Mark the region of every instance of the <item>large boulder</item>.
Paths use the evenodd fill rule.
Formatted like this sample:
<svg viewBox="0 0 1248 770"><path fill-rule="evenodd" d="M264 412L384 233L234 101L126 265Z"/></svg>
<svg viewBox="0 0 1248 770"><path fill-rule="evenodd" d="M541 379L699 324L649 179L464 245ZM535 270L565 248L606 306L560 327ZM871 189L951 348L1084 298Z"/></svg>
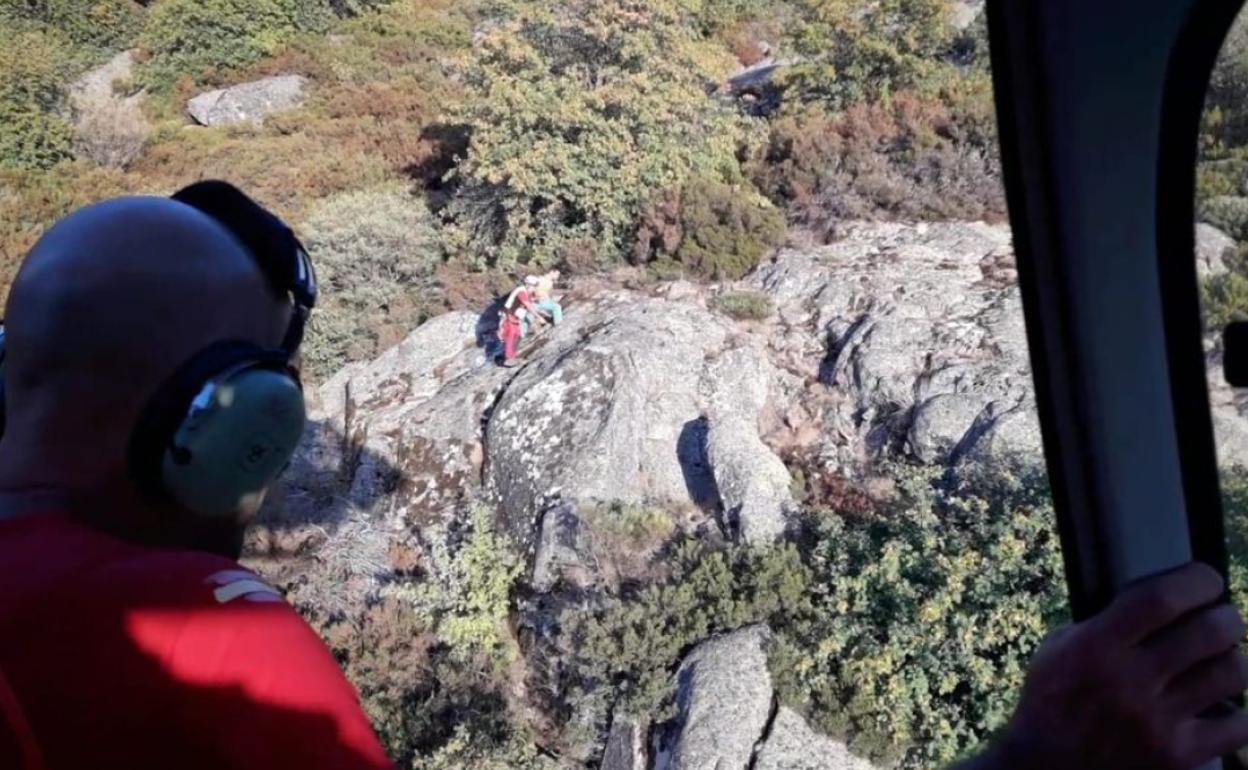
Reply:
<svg viewBox="0 0 1248 770"><path fill-rule="evenodd" d="M792 492L792 479L785 465L761 439L756 426L737 416L726 415L711 421L708 436L708 458L724 508L723 517L727 533L737 541L752 544L762 544L774 542L782 537L797 508Z"/></svg>
<svg viewBox="0 0 1248 770"><path fill-rule="evenodd" d="M114 84L129 82L133 76L134 59L132 51L124 51L115 55L108 61L88 71L72 82L68 90L68 97L71 107L77 110L90 103L116 97Z"/></svg>
<svg viewBox="0 0 1248 770"><path fill-rule="evenodd" d="M869 762L853 755L845 745L813 731L799 713L783 706L778 709L767 739L759 749L753 770L875 770Z"/></svg>
<svg viewBox="0 0 1248 770"><path fill-rule="evenodd" d="M285 75L266 78L201 94L191 99L187 105L188 113L200 124L206 126L217 126L251 122L260 122L270 114L300 106L306 97L307 78L297 75Z"/></svg>
<svg viewBox="0 0 1248 770"><path fill-rule="evenodd" d="M320 408L312 411L313 426L293 464L290 480L285 484L287 499L305 497L309 505L325 505L328 497L366 510L381 505L393 521L427 521L454 513L461 502L479 488L484 456L481 419L511 375L488 364L475 346L476 313L451 313L431 320L369 365L352 365L322 385L317 394Z"/></svg>
<svg viewBox="0 0 1248 770"><path fill-rule="evenodd" d="M1229 270L1230 261L1235 256L1237 249L1235 241L1228 235L1212 225L1201 223L1196 226L1196 251L1198 275L1202 280L1224 274Z"/></svg>
<svg viewBox="0 0 1248 770"><path fill-rule="evenodd" d="M765 361L729 379L707 374L708 368L724 354L726 343L735 332L734 324L694 304L671 302L618 292L578 307L563 326L556 328L502 395L490 416L487 431L488 477L512 533L528 541L542 512L560 503L692 503L714 509L720 502L706 454L706 414L712 403L736 401L736 394L753 394L740 408L755 410L758 392L767 393ZM767 449L756 441L754 449Z"/></svg>
<svg viewBox="0 0 1248 770"><path fill-rule="evenodd" d="M764 626L753 626L703 642L686 656L677 673L677 716L674 723L657 738L655 770L746 770L750 765L756 746L768 726L773 706L773 687L767 664L766 644L770 633Z"/></svg>

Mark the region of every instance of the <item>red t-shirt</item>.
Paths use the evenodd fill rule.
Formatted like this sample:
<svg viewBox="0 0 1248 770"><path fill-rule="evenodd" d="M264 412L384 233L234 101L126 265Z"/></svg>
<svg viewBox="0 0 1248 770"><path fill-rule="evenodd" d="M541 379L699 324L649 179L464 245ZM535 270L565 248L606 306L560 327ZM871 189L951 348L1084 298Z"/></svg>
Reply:
<svg viewBox="0 0 1248 770"><path fill-rule="evenodd" d="M356 693L321 640L275 590L231 560L203 554L138 547L97 532L62 515L40 515L0 522L0 708L0 765L23 744L36 746L46 770L89 768L218 769L383 770L391 766L359 704Z"/></svg>

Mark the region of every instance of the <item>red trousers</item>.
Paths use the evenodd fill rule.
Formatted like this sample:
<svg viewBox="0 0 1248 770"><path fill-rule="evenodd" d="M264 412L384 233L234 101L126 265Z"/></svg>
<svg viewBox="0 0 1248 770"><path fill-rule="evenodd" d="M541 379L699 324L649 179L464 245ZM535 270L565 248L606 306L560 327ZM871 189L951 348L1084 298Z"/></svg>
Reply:
<svg viewBox="0 0 1248 770"><path fill-rule="evenodd" d="M504 345L505 360L510 361L516 357L519 344L522 337L522 325L519 318L511 314L507 314L502 317L499 333Z"/></svg>

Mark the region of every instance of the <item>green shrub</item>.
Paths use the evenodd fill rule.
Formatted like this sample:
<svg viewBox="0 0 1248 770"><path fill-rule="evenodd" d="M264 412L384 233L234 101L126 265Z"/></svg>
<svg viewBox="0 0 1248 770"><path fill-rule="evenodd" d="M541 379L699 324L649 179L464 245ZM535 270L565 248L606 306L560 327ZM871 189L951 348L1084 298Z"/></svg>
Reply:
<svg viewBox="0 0 1248 770"><path fill-rule="evenodd" d="M1241 321L1248 321L1248 277L1238 272L1230 272L1207 279L1202 289L1202 303L1206 329L1212 333L1219 333L1229 324Z"/></svg>
<svg viewBox="0 0 1248 770"><path fill-rule="evenodd" d="M751 185L731 185L710 178L700 177L690 181L676 192L668 191L654 200L642 211L630 260L637 263L673 261L679 263L678 274L688 273L706 278L734 280L746 275L780 242L786 231L785 216ZM660 265L657 272L662 275L667 269Z"/></svg>
<svg viewBox="0 0 1248 770"><path fill-rule="evenodd" d="M1064 619L1062 566L1051 504L1041 471L1022 475L974 478L961 487L935 482L932 473L904 474L897 498L877 515L849 518L826 516L816 522L816 544L811 556L813 612L782 632L773 664L784 701L803 705L816 725L830 734L846 736L855 751L911 769L941 767L976 747L1010 716L1031 654L1048 631Z"/></svg>
<svg viewBox="0 0 1248 770"><path fill-rule="evenodd" d="M1206 161L1199 164L1197 170L1197 202L1202 208L1210 199L1243 195L1248 188L1248 160L1237 157L1229 157Z"/></svg>
<svg viewBox="0 0 1248 770"><path fill-rule="evenodd" d="M147 58L142 70L143 81L149 86L161 90L168 90L182 77L200 81L220 71L242 68L274 53L298 32L301 24L315 25L305 12L310 5L294 0L165 0L152 8L140 44Z"/></svg>
<svg viewBox="0 0 1248 770"><path fill-rule="evenodd" d="M518 658L519 649L508 627L512 594L525 567L524 561L515 551L509 538L497 530L491 510L479 506L472 511L469 532L460 546L440 560L436 582L400 587L385 593L410 602L416 610L429 618L439 640L448 647L453 658L462 663L479 662L493 672L502 672Z"/></svg>
<svg viewBox="0 0 1248 770"><path fill-rule="evenodd" d="M805 61L788 71L784 81L791 94L806 102L815 101L824 102L834 109L842 109L861 101L875 101L898 91L925 86L959 74L941 59L953 43L952 26L949 22L950 4L941 0L797 0L801 22L794 27L791 44Z"/></svg>
<svg viewBox="0 0 1248 770"><path fill-rule="evenodd" d="M382 724L392 753L406 766L426 770L451 770L455 768L552 768L537 755L536 742L513 707L512 671L518 665L519 647L509 625L514 593L525 564L508 539L496 529L492 512L484 507L473 509L464 537L451 546L441 533L432 536L429 557L434 566L426 578L395 583L382 589L381 598L401 617L417 617L435 638L421 667L423 675L407 683L407 689L389 698L395 705Z"/></svg>
<svg viewBox="0 0 1248 770"><path fill-rule="evenodd" d="M483 735L468 728L459 727L450 739L431 756L414 758L412 765L413 770L461 770L468 767L477 770L557 770L562 767L548 756L541 753L534 742L512 734L502 741L489 735Z"/></svg>
<svg viewBox="0 0 1248 770"><path fill-rule="evenodd" d="M142 27L144 16L144 4L133 0L0 0L0 21L7 20L61 32L74 46L85 47L99 53L123 49L131 45Z"/></svg>
<svg viewBox="0 0 1248 770"><path fill-rule="evenodd" d="M1206 124L1206 146L1238 147L1248 144L1248 17L1240 16L1227 37L1210 80L1206 103L1211 111L1216 111L1217 119L1213 125Z"/></svg>
<svg viewBox="0 0 1248 770"><path fill-rule="evenodd" d="M7 34L4 24L0 23L0 148L0 168L47 168L72 156L73 131L62 115L65 108L65 84L68 78L66 59L69 48L64 40L52 34L36 31Z"/></svg>
<svg viewBox="0 0 1248 770"><path fill-rule="evenodd" d="M737 280L753 270L785 235L786 223L784 215L750 186L724 184L707 180L698 180L684 190L682 197L681 219L683 238L674 256L699 275L719 280Z"/></svg>
<svg viewBox="0 0 1248 770"><path fill-rule="evenodd" d="M1221 476L1225 521L1230 569L1230 587L1232 595L1241 609L1248 607L1248 469L1241 466L1222 468Z"/></svg>
<svg viewBox="0 0 1248 770"><path fill-rule="evenodd" d="M508 268L516 264L553 265L568 242L593 240L604 263L619 261L651 191L676 188L694 174L740 178L737 149L746 136L746 126L727 104L708 95L707 83L717 79L707 47L689 26L688 17L672 0L587 0L567 6L526 5L524 14L503 23L485 36L466 73L466 104L453 117L473 130L470 149L452 178L459 188L447 212L455 226L455 250L473 262Z"/></svg>
<svg viewBox="0 0 1248 770"><path fill-rule="evenodd" d="M338 195L325 201L310 216L302 230L323 287L323 304L314 315L304 354L309 373L318 378L328 377L349 361L370 359L383 349L400 341L426 318L433 304L429 295L431 279L444 254L437 225L423 200L406 193L401 187L383 187Z"/></svg>
<svg viewBox="0 0 1248 770"><path fill-rule="evenodd" d="M711 305L714 309L737 320L763 321L775 314L775 304L767 295L756 292L747 291L723 293L713 299Z"/></svg>
<svg viewBox="0 0 1248 770"><path fill-rule="evenodd" d="M1222 230L1235 239L1241 241L1248 240L1248 197L1232 196L1211 197L1200 206L1200 219Z"/></svg>
<svg viewBox="0 0 1248 770"><path fill-rule="evenodd" d="M672 714L672 673L687 650L715 633L802 613L807 604L811 577L796 546L770 548L738 548L718 552L696 543L685 543L670 557L671 575L667 581L647 588L634 596L611 602L598 611L569 610L559 619L569 643L569 660L563 675L572 700L604 697L615 705L616 713L656 719Z"/></svg>

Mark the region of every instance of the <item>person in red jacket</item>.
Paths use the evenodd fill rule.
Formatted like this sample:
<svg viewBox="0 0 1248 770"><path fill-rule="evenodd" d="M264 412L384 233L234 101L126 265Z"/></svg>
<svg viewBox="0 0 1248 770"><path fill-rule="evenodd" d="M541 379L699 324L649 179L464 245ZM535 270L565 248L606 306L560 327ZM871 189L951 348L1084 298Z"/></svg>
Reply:
<svg viewBox="0 0 1248 770"><path fill-rule="evenodd" d="M381 770L392 766L332 654L275 589L236 562L244 529L303 427L302 401L292 364L316 291L309 260L288 227L231 187L209 182L169 198L126 198L98 204L72 214L49 231L29 253L10 292L4 334L3 395L7 421L0 443L0 766L49 770L87 768Z"/></svg>

